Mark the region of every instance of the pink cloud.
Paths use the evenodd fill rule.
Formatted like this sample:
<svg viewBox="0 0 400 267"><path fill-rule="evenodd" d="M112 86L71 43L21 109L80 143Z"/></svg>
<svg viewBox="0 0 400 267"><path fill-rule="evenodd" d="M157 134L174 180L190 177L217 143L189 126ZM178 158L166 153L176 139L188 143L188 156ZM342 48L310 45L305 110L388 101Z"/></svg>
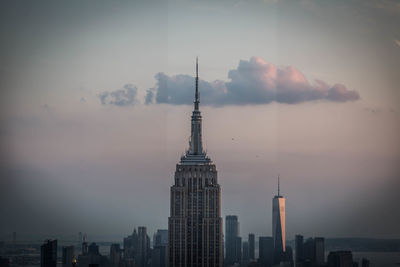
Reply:
<svg viewBox="0 0 400 267"><path fill-rule="evenodd" d="M208 105L235 105L258 104L266 104L274 102L293 104L309 101L315 101L319 100L335 102L357 101L360 97L357 91L349 90L342 84L336 84L332 86L321 80L316 80L311 84L302 72L292 66L288 66L280 67L265 61L259 57L253 57L248 60L241 60L237 68L229 71L228 74L229 82L224 82L219 80L214 82L200 81L200 88L202 99L202 103ZM187 75L181 75L169 76L162 73L156 75L157 83L156 87L149 89L146 102L150 103L191 104L194 93L190 90L194 84L194 77Z"/></svg>

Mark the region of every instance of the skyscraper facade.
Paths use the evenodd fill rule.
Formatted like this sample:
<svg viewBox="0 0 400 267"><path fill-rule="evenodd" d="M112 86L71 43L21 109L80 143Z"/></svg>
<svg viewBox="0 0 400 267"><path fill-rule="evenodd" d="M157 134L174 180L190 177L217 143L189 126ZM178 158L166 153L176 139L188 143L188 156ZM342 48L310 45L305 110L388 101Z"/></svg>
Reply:
<svg viewBox="0 0 400 267"><path fill-rule="evenodd" d="M154 234L153 239L153 246L158 245L167 245L168 243L168 230L166 229L158 229L156 233Z"/></svg>
<svg viewBox="0 0 400 267"><path fill-rule="evenodd" d="M279 255L280 253L285 252L285 245L286 247L285 240L285 199L284 197L280 195L280 191L279 178L278 176L278 194L274 196L273 201L273 213L272 220L273 218L272 227L272 233L274 248L274 254L275 254Z"/></svg>
<svg viewBox="0 0 400 267"><path fill-rule="evenodd" d="M239 263L240 264L242 260L242 238L239 236L235 238L235 253L234 255L235 259L235 263Z"/></svg>
<svg viewBox="0 0 400 267"><path fill-rule="evenodd" d="M301 235L296 235L295 238L295 261L296 265L298 265L304 261L303 243L304 237Z"/></svg>
<svg viewBox="0 0 400 267"><path fill-rule="evenodd" d="M310 266L323 266L325 263L325 251L324 238L321 237L309 238L302 244L302 249L301 247L302 252L300 256L302 257L298 259L297 254L298 254L297 250L301 250L298 248L298 243L300 246L300 241L298 242L297 240L297 239L301 237L301 242L303 237L301 236L296 236L296 258L296 262L305 262Z"/></svg>
<svg viewBox="0 0 400 267"><path fill-rule="evenodd" d="M110 254L109 258L110 262L110 267L120 267L122 262L122 257L123 251L120 247L120 244L111 244L110 249Z"/></svg>
<svg viewBox="0 0 400 267"><path fill-rule="evenodd" d="M273 243L273 239L272 237L260 236L259 239L259 258L261 266L265 267L272 266L273 262L273 254L274 250Z"/></svg>
<svg viewBox="0 0 400 267"><path fill-rule="evenodd" d="M239 226L238 217L235 215L227 215L225 221L225 249L226 251L225 256L225 260L227 264L232 265L236 262L239 262L238 251L238 250L237 246L239 241L237 239L239 236Z"/></svg>
<svg viewBox="0 0 400 267"><path fill-rule="evenodd" d="M151 255L151 257L152 267L166 267L168 263L167 251L168 245L168 230L164 229L158 229L153 238L153 249Z"/></svg>
<svg viewBox="0 0 400 267"><path fill-rule="evenodd" d="M304 242L303 247L303 258L310 266L314 266L315 264L315 243L313 238L309 238Z"/></svg>
<svg viewBox="0 0 400 267"><path fill-rule="evenodd" d="M320 266L324 264L325 260L325 251L324 238L322 237L316 237L314 238L315 248L315 261L317 266Z"/></svg>
<svg viewBox="0 0 400 267"><path fill-rule="evenodd" d="M350 251L333 251L329 253L328 257L327 266L332 267L352 267L353 265L353 259L352 252Z"/></svg>
<svg viewBox="0 0 400 267"><path fill-rule="evenodd" d="M134 229L133 233L127 237L123 239L123 243L124 255L125 261L131 262L136 258L138 250L138 235L136 229Z"/></svg>
<svg viewBox="0 0 400 267"><path fill-rule="evenodd" d="M248 241L244 241L242 244L242 262L244 265L248 264L249 260L250 262L249 253L249 243Z"/></svg>
<svg viewBox="0 0 400 267"><path fill-rule="evenodd" d="M81 267L86 267L95 266L104 267L109 266L107 257L99 253L99 246L95 243L93 242L89 245L86 244L86 250L82 251L84 253L80 255L79 254L77 261L78 266Z"/></svg>
<svg viewBox="0 0 400 267"><path fill-rule="evenodd" d="M65 267L71 267L73 266L73 262L75 258L74 253L75 249L74 246L64 246L62 249L62 266Z"/></svg>
<svg viewBox="0 0 400 267"><path fill-rule="evenodd" d="M140 267L145 267L148 265L148 261L150 246L150 239L147 234L147 228L143 226L139 227L138 228L138 246L136 259L137 261L137 265Z"/></svg>
<svg viewBox="0 0 400 267"><path fill-rule="evenodd" d="M249 250L249 259L251 260L255 260L255 235L252 233L251 232L248 236Z"/></svg>
<svg viewBox="0 0 400 267"><path fill-rule="evenodd" d="M47 242L45 244L41 245L41 267L56 267L57 265L57 240L47 240Z"/></svg>
<svg viewBox="0 0 400 267"><path fill-rule="evenodd" d="M176 166L174 184L171 188L170 214L168 226L169 230L169 266L179 267L188 266L203 266L216 267L222 266L222 222L220 205L221 191L217 178L217 172L216 167L203 149L202 142L202 117L199 108L198 73L198 65L196 60L195 98L194 107L191 119L191 135L189 143L189 147Z"/></svg>

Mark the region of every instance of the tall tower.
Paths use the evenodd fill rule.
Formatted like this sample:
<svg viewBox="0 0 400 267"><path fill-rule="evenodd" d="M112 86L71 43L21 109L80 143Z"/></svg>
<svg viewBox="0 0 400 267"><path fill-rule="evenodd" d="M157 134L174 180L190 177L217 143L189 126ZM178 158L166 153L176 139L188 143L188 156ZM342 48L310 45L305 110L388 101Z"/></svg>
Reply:
<svg viewBox="0 0 400 267"><path fill-rule="evenodd" d="M239 242L238 243L239 233L239 226L238 217L235 215L227 215L225 221L225 249L226 253L225 256L225 260L228 265L232 265L235 263L239 263L240 258L239 247L238 248ZM241 249L241 245L240 243L240 247Z"/></svg>
<svg viewBox="0 0 400 267"><path fill-rule="evenodd" d="M188 149L177 164L174 179L174 184L171 188L170 214L168 226L169 230L168 238L169 240L169 266L180 267L222 267L222 230L221 205L221 192L220 185L218 184L216 167L203 149L202 142L202 119L199 107L198 74L198 64L196 58L196 68L195 91L194 109L191 117L191 135Z"/></svg>
<svg viewBox="0 0 400 267"><path fill-rule="evenodd" d="M285 252L285 199L284 197L280 195L280 179L278 174L278 194L274 196L273 201L273 212L272 216L273 220L272 225L272 233L274 248L274 252L279 255L280 253Z"/></svg>

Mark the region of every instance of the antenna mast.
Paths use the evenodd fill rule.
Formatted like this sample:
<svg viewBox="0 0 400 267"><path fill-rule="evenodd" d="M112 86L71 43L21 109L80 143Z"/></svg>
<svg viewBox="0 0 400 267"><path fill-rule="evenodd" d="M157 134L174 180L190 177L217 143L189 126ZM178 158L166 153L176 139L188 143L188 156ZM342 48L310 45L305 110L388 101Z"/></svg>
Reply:
<svg viewBox="0 0 400 267"><path fill-rule="evenodd" d="M280 196L280 176L278 173L278 196Z"/></svg>
<svg viewBox="0 0 400 267"><path fill-rule="evenodd" d="M199 100L198 83L198 57L196 57L196 70L195 87L195 110L198 110L199 106Z"/></svg>

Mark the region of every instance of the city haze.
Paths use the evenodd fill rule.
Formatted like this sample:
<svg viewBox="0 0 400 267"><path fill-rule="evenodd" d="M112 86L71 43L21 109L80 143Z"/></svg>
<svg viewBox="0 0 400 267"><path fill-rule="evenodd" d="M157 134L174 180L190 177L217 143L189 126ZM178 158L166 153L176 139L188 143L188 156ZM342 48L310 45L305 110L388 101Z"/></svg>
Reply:
<svg viewBox="0 0 400 267"><path fill-rule="evenodd" d="M200 94L204 147L217 167L219 183L222 189L222 215L237 214L240 222L240 234L272 235L272 198L277 192L277 175L281 176L281 193L286 199L286 236L291 240L297 232L306 236L400 238L399 224L400 152L399 74L400 64L400 8L396 1L338 1L334 2L302 1L296 4L279 1L228 1L200 3L190 1L84 2L73 1L66 3L4 1L0 10L1 34L0 54L1 119L1 146L0 239L8 239L15 230L21 239L51 236L76 236L79 231L94 239L120 240L138 226L146 225L149 233L168 227L170 192L176 163L187 148L194 90L195 58L199 55ZM273 83L282 87L248 84L249 80L262 82L268 71L250 77L240 74L240 65L253 63L256 68L269 64L295 75L283 80L273 79ZM293 88L324 93L319 97L302 96L295 101L285 101L275 95L261 95L263 101L255 101L266 89L278 94L281 87L292 98ZM213 90L228 90L229 99L212 95ZM327 97L330 88L338 88L340 98ZM167 87L160 86L160 77L169 78ZM156 93L164 89L167 97L156 99ZM150 92L154 93L152 101L148 101ZM182 81L182 89L174 81Z"/></svg>

